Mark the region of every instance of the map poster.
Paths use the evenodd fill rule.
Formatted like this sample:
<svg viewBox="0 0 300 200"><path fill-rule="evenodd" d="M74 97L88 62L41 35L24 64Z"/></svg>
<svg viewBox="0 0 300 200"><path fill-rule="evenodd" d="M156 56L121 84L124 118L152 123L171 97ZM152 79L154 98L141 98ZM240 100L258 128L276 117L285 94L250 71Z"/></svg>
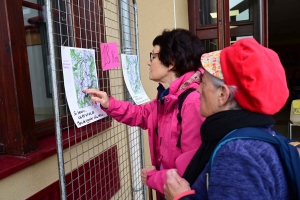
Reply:
<svg viewBox="0 0 300 200"><path fill-rule="evenodd" d="M121 54L122 66L123 74L125 81L126 86L131 96L136 104L139 105L149 101L150 100L146 93L145 92L140 79L140 76L138 68L138 60L136 55L131 55Z"/></svg>
<svg viewBox="0 0 300 200"><path fill-rule="evenodd" d="M91 49L87 49L70 47L66 47L62 46L61 49L62 64L64 80L65 91L69 108L72 116L75 123L78 128L84 126L107 116L107 114L101 109L99 104L94 104L91 100L91 96L83 92L84 89L93 88L98 89L98 84L96 68L95 59L95 51Z"/></svg>

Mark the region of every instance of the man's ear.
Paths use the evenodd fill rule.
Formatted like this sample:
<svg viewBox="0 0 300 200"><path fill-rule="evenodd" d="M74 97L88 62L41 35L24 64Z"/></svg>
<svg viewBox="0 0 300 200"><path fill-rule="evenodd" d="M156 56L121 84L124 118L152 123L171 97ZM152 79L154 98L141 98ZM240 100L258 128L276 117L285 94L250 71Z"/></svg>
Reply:
<svg viewBox="0 0 300 200"><path fill-rule="evenodd" d="M224 84L222 84L219 88L219 106L223 106L227 104L228 102L228 100L230 96L230 92L228 86Z"/></svg>

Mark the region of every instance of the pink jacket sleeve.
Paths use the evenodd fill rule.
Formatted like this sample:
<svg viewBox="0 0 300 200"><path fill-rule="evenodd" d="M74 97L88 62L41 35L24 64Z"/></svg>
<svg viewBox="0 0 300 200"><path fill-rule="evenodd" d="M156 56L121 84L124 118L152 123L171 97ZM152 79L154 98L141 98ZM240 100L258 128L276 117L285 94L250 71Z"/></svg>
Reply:
<svg viewBox="0 0 300 200"><path fill-rule="evenodd" d="M164 192L163 186L166 182L166 173L168 170L169 169L164 169L164 170L157 171L159 170L153 170L148 172L147 175L146 185L155 190L163 194Z"/></svg>
<svg viewBox="0 0 300 200"><path fill-rule="evenodd" d="M175 161L175 167L178 171L179 175L182 176L187 166L201 144L202 143L201 138L200 132L200 128L205 118L200 116L200 106L199 93L193 91L186 99L183 104L182 111L182 125L181 123L182 128L181 143L181 155L179 155ZM147 173L147 178L146 185L164 194L163 186L166 182L166 171L169 169L165 169L160 171L154 170Z"/></svg>
<svg viewBox="0 0 300 200"><path fill-rule="evenodd" d="M132 126L138 126L143 129L148 129L148 118L152 110L156 108L155 101L157 100L154 100L146 104L142 105L134 105L129 102L125 101L116 100L112 97L110 97L110 101L109 106L107 109L102 108L108 115L112 117L119 122Z"/></svg>

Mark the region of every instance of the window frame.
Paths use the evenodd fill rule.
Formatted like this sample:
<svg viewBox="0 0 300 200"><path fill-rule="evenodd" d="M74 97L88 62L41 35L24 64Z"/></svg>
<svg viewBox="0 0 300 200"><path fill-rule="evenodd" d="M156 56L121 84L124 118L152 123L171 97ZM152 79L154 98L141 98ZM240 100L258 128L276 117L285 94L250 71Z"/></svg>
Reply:
<svg viewBox="0 0 300 200"><path fill-rule="evenodd" d="M24 156L38 150L38 141L50 136L54 138L55 128L54 119L52 119L35 122L33 102L27 48L25 34L25 30L23 24L23 11L22 13L23 0L1 0L0 7L4 9L0 14L0 26L2 27L0 31L0 39L1 43L0 52L0 108L0 155L7 155ZM99 82L99 87L108 88L106 92L110 93L109 86L109 72L99 73L101 66L100 58L97 59L98 80L105 79ZM91 130L97 126L98 133L112 126L111 125L111 118L105 118L91 124ZM72 118L69 114L61 117L61 126L62 130L75 126ZM86 133L87 137L91 136L88 131ZM104 20L101 26L105 27ZM105 38L105 32L102 37ZM98 46L101 44L98 40ZM101 2L101 0L96 1ZM93 32L91 27L91 32Z"/></svg>
<svg viewBox="0 0 300 200"><path fill-rule="evenodd" d="M0 13L0 26L2 27L0 31L0 40L1 44L0 51L0 75L1 79L0 84L0 141L2 148L1 153L5 154L20 155L24 155L36 150L37 150L37 144L33 104L32 93L30 82L30 77L24 26L18 26L23 19L22 4L21 0L14 1L4 0L0 2L0 7L4 9Z"/></svg>
<svg viewBox="0 0 300 200"><path fill-rule="evenodd" d="M259 33L257 31L259 27L257 27L256 23L249 21L230 22L229 17L229 0L216 0L217 6L217 24L204 25L200 25L200 0L188 0L189 22L189 27L190 31L197 35L201 40L212 39L218 39L218 48L221 49L231 45L230 40L231 35L236 36L243 34L248 34L252 33L254 35ZM262 26L261 24L262 30L262 41L259 42L264 46L268 46L268 26L267 22L268 20L268 16L267 12L268 4L267 0L261 0L261 5L260 10L262 18ZM230 25L239 26L238 29L234 29L230 30ZM260 13L251 13L252 17Z"/></svg>

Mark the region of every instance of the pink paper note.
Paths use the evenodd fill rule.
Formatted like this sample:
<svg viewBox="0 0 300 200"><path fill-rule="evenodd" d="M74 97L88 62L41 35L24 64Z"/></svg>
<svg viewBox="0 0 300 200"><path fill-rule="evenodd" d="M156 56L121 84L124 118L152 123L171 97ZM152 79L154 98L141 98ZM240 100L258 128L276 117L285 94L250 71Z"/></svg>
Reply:
<svg viewBox="0 0 300 200"><path fill-rule="evenodd" d="M120 67L120 62L119 58L118 51L117 43L116 42L113 42L109 43L102 43L100 44L101 54L102 67L103 71L108 70L114 68Z"/></svg>

